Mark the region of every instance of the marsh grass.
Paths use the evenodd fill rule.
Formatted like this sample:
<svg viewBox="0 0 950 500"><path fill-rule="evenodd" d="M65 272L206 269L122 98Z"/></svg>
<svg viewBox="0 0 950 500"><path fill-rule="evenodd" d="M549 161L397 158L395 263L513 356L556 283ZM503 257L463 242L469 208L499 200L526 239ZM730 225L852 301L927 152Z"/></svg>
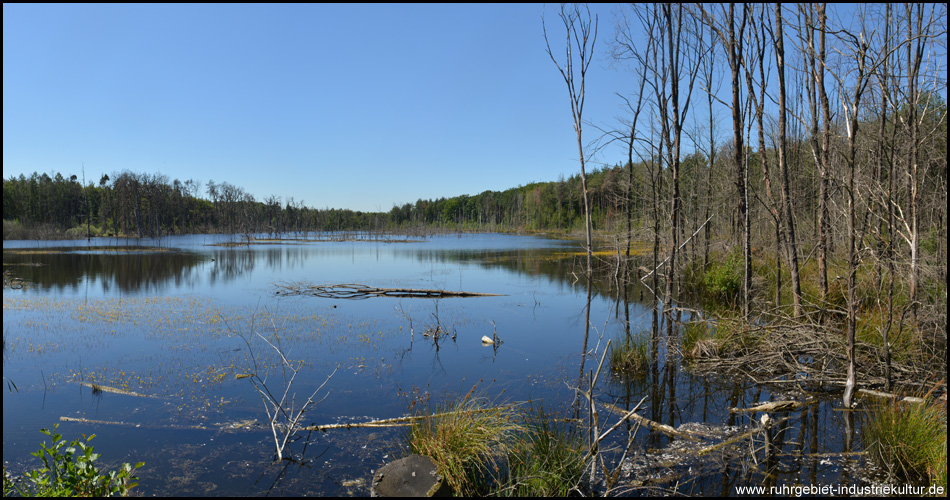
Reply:
<svg viewBox="0 0 950 500"><path fill-rule="evenodd" d="M945 492L947 487L947 410L945 401L934 399L932 393L924 396L924 403L909 403L888 399L873 406L864 429L863 437L866 449L870 457L891 475L905 481L942 485Z"/></svg>
<svg viewBox="0 0 950 500"><path fill-rule="evenodd" d="M420 420L409 429L406 437L411 453L429 456L437 465L439 470L456 495L468 496L483 495L489 491L492 476L496 475L500 467L500 459L508 450L509 440L512 435L521 431L516 410L512 405L494 406L482 399L473 397L471 392L455 404L442 405L433 413L429 413L427 405L423 406L424 415L431 415Z"/></svg>
<svg viewBox="0 0 950 500"><path fill-rule="evenodd" d="M563 497L578 492L587 466L585 458L585 441L574 426L550 416L541 408L526 412L524 430L514 437L507 459L507 478L495 493L499 496L532 497Z"/></svg>
<svg viewBox="0 0 950 500"><path fill-rule="evenodd" d="M687 361L690 360L708 357L713 357L718 355L718 350L715 340L710 338L708 325L704 322L691 322L683 326L682 333L682 358Z"/></svg>
<svg viewBox="0 0 950 500"><path fill-rule="evenodd" d="M641 377L646 374L648 364L647 349L647 341L627 336L624 337L614 342L610 350L610 370L614 375L628 378Z"/></svg>

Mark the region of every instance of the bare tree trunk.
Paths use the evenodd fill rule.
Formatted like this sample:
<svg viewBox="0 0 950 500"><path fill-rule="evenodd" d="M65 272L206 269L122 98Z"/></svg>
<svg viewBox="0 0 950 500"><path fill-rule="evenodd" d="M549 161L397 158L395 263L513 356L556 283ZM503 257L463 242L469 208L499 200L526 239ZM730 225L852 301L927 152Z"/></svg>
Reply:
<svg viewBox="0 0 950 500"><path fill-rule="evenodd" d="M818 208L818 227L819 231L818 254L819 282L819 292L823 301L827 300L828 291L827 270L828 238L830 231L830 218L828 206L830 176L829 172L830 162L830 146L831 135L830 124L831 118L830 105L824 82L824 75L826 60L826 25L825 4L818 4L817 11L819 24L818 31L819 44L816 72L816 85L822 111L823 122L822 129L821 151L818 164L820 177Z"/></svg>
<svg viewBox="0 0 950 500"><path fill-rule="evenodd" d="M799 317L801 313L801 286L800 282L794 219L790 195L786 146L786 115L787 111L786 102L783 23L781 11L781 4L776 3L775 8L775 49L779 89L779 140L778 155L782 189L782 198L783 208L785 212L784 217L785 236L788 247L788 258L793 290L793 298L794 316Z"/></svg>
<svg viewBox="0 0 950 500"><path fill-rule="evenodd" d="M704 21L716 32L726 52L731 74L732 101L731 106L734 137L734 154L733 158L736 175L738 217L742 224L744 255L744 276L741 302L743 315L748 319L750 314L751 286L751 246L750 225L748 209L748 196L741 98L741 81L740 70L743 63L743 44L745 27L748 19L746 8L742 10L742 19L736 33L735 4L729 4L726 14L725 26L718 25L714 17L701 7Z"/></svg>
<svg viewBox="0 0 950 500"><path fill-rule="evenodd" d="M847 299L848 304L846 337L847 343L848 373L843 398L843 405L851 409L856 381L855 337L856 333L856 279L858 260L857 248L856 207L856 185L855 181L857 136L859 126L858 115L862 95L867 85L866 70L866 59L868 46L863 30L860 37L855 39L856 45L854 58L857 68L857 77L854 81L854 96L842 94L849 102L845 103L845 116L848 135L848 152L846 158L848 169L847 180L848 232L848 276ZM842 79L839 84L844 90L845 84Z"/></svg>
<svg viewBox="0 0 950 500"><path fill-rule="evenodd" d="M575 5L570 10L563 4L559 15L563 22L566 32L566 58L563 68L553 55L542 16L542 23L547 52L561 74L568 88L579 154L586 228L587 273L592 275L592 231L591 212L586 178L585 157L582 136L582 116L585 97L586 74L593 57L593 53L597 32L597 18L591 19L589 9L586 9L586 20L582 18L580 8ZM574 57L578 58L580 82L579 89L575 84ZM572 50L572 45L576 45L576 57Z"/></svg>

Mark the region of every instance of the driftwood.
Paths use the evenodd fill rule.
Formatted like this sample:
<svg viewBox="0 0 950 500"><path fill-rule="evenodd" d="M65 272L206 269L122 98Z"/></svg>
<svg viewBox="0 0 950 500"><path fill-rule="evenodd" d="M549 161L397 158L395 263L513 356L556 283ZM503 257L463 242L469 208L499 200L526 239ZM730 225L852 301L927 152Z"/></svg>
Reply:
<svg viewBox="0 0 950 500"><path fill-rule="evenodd" d="M498 296L502 294L480 293L431 289L387 288L372 287L360 284L346 284L318 285L297 282L288 284L279 284L275 285L279 290L275 292L279 295L308 295L325 298L346 299L364 299L372 297L425 298L472 297Z"/></svg>
<svg viewBox="0 0 950 500"><path fill-rule="evenodd" d="M858 393L875 397L882 398L898 399L903 402L910 403L924 403L925 399L920 397L910 396L903 397L899 395L882 392L868 389L859 389ZM947 397L944 394L944 399Z"/></svg>
<svg viewBox="0 0 950 500"><path fill-rule="evenodd" d="M791 411L815 402L817 401L813 399L809 399L804 401L778 401L765 403L749 408L730 408L730 412L734 413L757 412L780 412Z"/></svg>
<svg viewBox="0 0 950 500"><path fill-rule="evenodd" d="M625 410L609 403L600 403L610 410L622 416L626 416L630 419L635 421L648 428L671 436L694 441L701 440L697 436L677 429L667 425L650 420L635 413L629 413Z"/></svg>
<svg viewBox="0 0 950 500"><path fill-rule="evenodd" d="M79 381L78 384L89 387L95 392L99 391L129 396L137 397L159 399L164 399L158 396L143 394L108 386L87 382L83 381Z"/></svg>
<svg viewBox="0 0 950 500"><path fill-rule="evenodd" d="M757 433L763 432L773 428L775 428L787 421L789 418L787 417L774 421L769 420L761 426L757 427L716 444L699 449L695 453L697 457L706 455L707 454L718 449L737 443L746 439Z"/></svg>
<svg viewBox="0 0 950 500"><path fill-rule="evenodd" d="M114 421L90 419L77 417L60 416L59 420L63 422L82 423L86 424L130 427L144 429L173 430L206 430L227 432L246 431L254 430L263 432L265 428L259 425L256 420L242 421L217 424L210 426L198 424L193 425L171 424L173 425L153 424L147 424L119 421Z"/></svg>
<svg viewBox="0 0 950 500"><path fill-rule="evenodd" d="M301 430L310 431L324 431L334 429L346 429L376 427L392 427L409 426L418 421L430 418L434 418L462 413L477 413L504 408L516 406L516 404L510 404L495 408L490 408L452 411L428 415L408 416L385 419L375 420L367 422L353 422L337 424L315 425L301 428Z"/></svg>

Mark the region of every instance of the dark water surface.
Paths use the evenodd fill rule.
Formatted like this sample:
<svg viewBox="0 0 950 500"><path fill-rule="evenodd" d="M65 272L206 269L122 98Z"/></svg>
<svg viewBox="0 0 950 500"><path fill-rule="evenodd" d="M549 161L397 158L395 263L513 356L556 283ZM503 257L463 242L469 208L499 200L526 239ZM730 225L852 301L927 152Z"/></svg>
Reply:
<svg viewBox="0 0 950 500"><path fill-rule="evenodd" d="M403 416L414 397L429 394L431 406L460 397L477 385L476 394L493 402L534 401L556 411L570 408L583 359L586 371L595 368L606 343L623 335L628 314L634 336L650 335L651 305L622 301L610 284L609 268L594 289L588 324L579 243L524 236L482 234L382 241L288 241L246 246L218 246L231 240L222 236L189 236L147 240L106 239L58 242L4 242L4 270L24 280L24 288L3 290L3 377L18 388L3 395L3 444L5 465L14 472L36 465L29 453L39 448L40 428L55 425L68 440L89 433L105 467L144 460L138 492L148 495L366 495L373 470L403 453L400 429L375 428L306 433L287 448L304 462L274 464L273 441L261 400L250 382L235 375L264 371L271 388L283 387L278 356L255 332L278 344L289 360L304 362L292 387L299 405L338 367L305 420L309 424L356 422ZM864 459L841 457L842 452L858 451L852 418L827 401L786 414L779 465L766 475L751 442L701 460L690 458L677 441L640 429L620 483L655 479L646 493L677 492L698 495L736 495L736 485L863 485ZM753 417L728 410L785 397L739 379L693 376L677 364L660 362L642 379L626 382L605 376L597 399L628 408L647 395L643 416L676 427L686 424L714 436L749 428ZM356 300L278 295L276 284L300 281L503 294L493 297L427 299L378 297ZM438 326L456 336L435 343L422 332ZM142 397L92 390L84 381L150 396ZM480 339L496 329L502 344L485 348ZM601 412L610 424L618 418Z"/></svg>

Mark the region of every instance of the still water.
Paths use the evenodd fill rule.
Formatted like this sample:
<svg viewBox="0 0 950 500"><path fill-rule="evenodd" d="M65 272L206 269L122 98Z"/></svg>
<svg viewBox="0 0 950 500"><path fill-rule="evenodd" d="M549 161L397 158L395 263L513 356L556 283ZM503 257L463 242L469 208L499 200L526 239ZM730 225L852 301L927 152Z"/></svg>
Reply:
<svg viewBox="0 0 950 500"><path fill-rule="evenodd" d="M39 448L41 428L57 425L67 440L89 433L105 468L144 460L138 492L148 495L368 495L373 470L405 453L401 429L371 428L305 433L287 449L302 461L274 463L274 444L261 398L244 374L257 373L274 390L284 387L279 356L257 334L278 346L299 371L291 387L298 406L333 373L304 422L319 425L401 417L416 400L427 397L431 408L470 392L494 404L529 401L555 411L570 410L582 365L594 370L607 342L624 336L628 317L632 336L649 336L652 309L648 302L624 301L611 283L609 265L593 290L589 315L579 242L527 236L482 234L352 241L287 239L234 247L227 236L182 236L158 240L4 241L4 271L24 280L24 287L3 289L3 462L14 472L36 465L29 453ZM677 452L679 443L662 434L640 429L620 481L648 486L629 493L677 492L698 495L735 495L735 486L763 484L865 484L856 475L865 465L846 456L860 447L844 431L843 414L828 400L787 414L779 467L768 476L749 450L737 449L700 460ZM657 360L650 374L631 382L605 376L596 399L629 409L645 396L643 416L674 427L693 426L710 435L731 435L752 425L751 417L728 411L785 396L734 378L695 377L676 363ZM499 296L439 299L375 297L360 300L279 294L281 285L310 283L491 293ZM495 333L502 343L485 347L480 339ZM435 341L424 333L439 327L448 334ZM116 388L126 394L92 389L91 384ZM610 424L618 419L602 412Z"/></svg>

